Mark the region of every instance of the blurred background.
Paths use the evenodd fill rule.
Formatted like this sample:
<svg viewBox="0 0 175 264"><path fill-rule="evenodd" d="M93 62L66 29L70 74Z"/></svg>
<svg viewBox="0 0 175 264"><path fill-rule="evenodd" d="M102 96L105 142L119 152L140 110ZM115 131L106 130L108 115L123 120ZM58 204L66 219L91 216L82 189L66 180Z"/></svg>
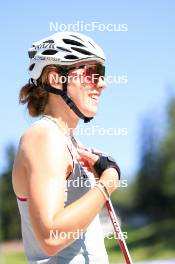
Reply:
<svg viewBox="0 0 175 264"><path fill-rule="evenodd" d="M28 68L29 61L27 52L33 41L38 40L59 31L71 30L86 34L91 37L103 48L106 55L106 76L115 76L113 80L108 83L108 87L102 95L98 114L88 127L94 132L87 136L84 124L80 122L76 137L88 147L94 147L109 153L117 159L122 171L122 178L121 185L111 198L121 221L123 231L127 233L127 243L134 262L141 263L145 260L157 260L157 263L169 263L164 260L170 260L175 264L175 131L175 71L175 15L175 2L170 0L166 1L110 0L106 2L98 1L47 1L13 1L5 0L1 5L1 89L0 170L0 215L1 263L8 264L27 264L21 242L20 219L11 183L11 174L13 162L20 138L27 127L35 120L29 116L24 106L20 106L18 102L18 96L20 88L29 81ZM111 263L124 263L118 244L116 239L106 239L105 242ZM104 226L110 221L103 217ZM109 127L114 133L109 134ZM91 24L87 28L86 24Z"/></svg>

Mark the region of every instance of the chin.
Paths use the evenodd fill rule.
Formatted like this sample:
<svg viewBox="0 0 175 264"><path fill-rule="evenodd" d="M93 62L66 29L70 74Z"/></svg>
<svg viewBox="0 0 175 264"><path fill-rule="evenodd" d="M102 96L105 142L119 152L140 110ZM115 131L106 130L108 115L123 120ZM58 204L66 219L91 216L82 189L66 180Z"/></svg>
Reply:
<svg viewBox="0 0 175 264"><path fill-rule="evenodd" d="M94 117L96 115L98 108L96 107L90 107L92 108L88 108L82 109L82 113L87 117Z"/></svg>

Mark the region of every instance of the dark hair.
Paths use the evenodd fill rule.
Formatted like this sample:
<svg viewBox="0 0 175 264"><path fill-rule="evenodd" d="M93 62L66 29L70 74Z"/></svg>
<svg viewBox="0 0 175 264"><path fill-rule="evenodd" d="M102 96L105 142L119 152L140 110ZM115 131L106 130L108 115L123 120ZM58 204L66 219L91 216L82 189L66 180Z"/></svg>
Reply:
<svg viewBox="0 0 175 264"><path fill-rule="evenodd" d="M23 86L20 91L19 94L19 103L22 104L27 104L27 108L29 113L32 117L36 117L42 115L44 112L46 104L47 106L49 95L49 93L45 90L42 87L44 83L49 83L48 79L48 75L50 71L54 71L53 70L58 72L58 67L57 67L54 65L50 65L46 67L45 67L41 76L37 81L38 85L37 86L34 84L30 82Z"/></svg>

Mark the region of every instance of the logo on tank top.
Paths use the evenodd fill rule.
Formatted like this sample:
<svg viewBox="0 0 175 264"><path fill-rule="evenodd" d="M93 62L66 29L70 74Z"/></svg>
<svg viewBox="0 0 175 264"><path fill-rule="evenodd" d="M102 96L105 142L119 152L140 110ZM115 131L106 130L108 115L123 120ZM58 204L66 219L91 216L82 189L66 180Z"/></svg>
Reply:
<svg viewBox="0 0 175 264"><path fill-rule="evenodd" d="M88 179L88 174L87 176L86 172L84 168L80 166L81 176L83 179Z"/></svg>

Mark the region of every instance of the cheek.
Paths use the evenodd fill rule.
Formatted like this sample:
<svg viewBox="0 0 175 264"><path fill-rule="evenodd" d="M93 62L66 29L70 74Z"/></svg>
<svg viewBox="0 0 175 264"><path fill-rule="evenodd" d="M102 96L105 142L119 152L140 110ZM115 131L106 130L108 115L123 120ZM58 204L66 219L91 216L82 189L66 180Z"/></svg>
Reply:
<svg viewBox="0 0 175 264"><path fill-rule="evenodd" d="M76 103L81 104L82 101L88 93L88 89L89 90L84 84L77 81L73 81L68 84L68 92L70 96L73 100Z"/></svg>
<svg viewBox="0 0 175 264"><path fill-rule="evenodd" d="M96 103L94 104L88 95L92 88L87 85L84 85L80 83L74 82L72 82L68 84L68 93L71 98L83 114L90 117L95 115L97 111L97 105Z"/></svg>
<svg viewBox="0 0 175 264"><path fill-rule="evenodd" d="M68 92L68 94L74 102L76 105L80 100L80 96L81 92L80 87L79 87L75 84L74 83L70 83L67 88Z"/></svg>

